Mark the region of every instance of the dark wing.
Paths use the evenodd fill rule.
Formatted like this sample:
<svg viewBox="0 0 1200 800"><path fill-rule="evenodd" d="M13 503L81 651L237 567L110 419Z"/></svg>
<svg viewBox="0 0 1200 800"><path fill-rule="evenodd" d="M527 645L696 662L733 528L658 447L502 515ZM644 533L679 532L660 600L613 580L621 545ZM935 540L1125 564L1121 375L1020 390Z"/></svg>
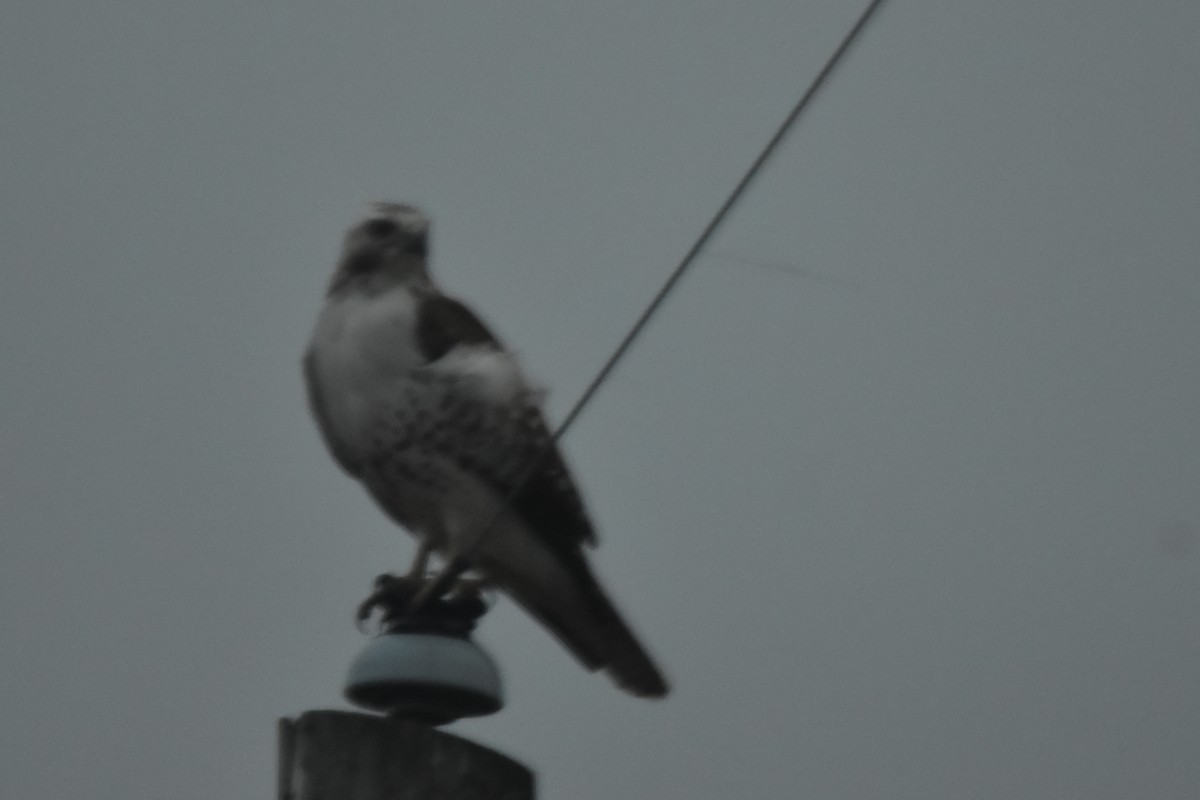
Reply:
<svg viewBox="0 0 1200 800"><path fill-rule="evenodd" d="M551 434L540 411L531 404L521 411L519 423L524 427L530 444L523 459L522 469L503 490L506 496L523 477L528 474L512 502L513 507L534 531L550 533L567 538L574 545L584 542L594 547L598 539L574 480L557 446L551 444Z"/></svg>
<svg viewBox="0 0 1200 800"><path fill-rule="evenodd" d="M439 294L422 298L418 306L416 330L418 347L429 362L438 360L456 345L490 345L499 350L504 348L496 338L471 310L457 300Z"/></svg>
<svg viewBox="0 0 1200 800"><path fill-rule="evenodd" d="M474 457L468 466L507 499L516 489L511 506L527 524L556 550L569 553L581 543L596 544L596 535L571 475L557 447L552 446L550 432L540 411L534 404L528 403L504 413L505 419L484 421L480 435L494 435L502 441L520 441L521 447L509 449L500 458ZM458 345L475 345L504 350L499 341L468 307L442 294L423 299L417 310L417 341L424 354L432 363Z"/></svg>
<svg viewBox="0 0 1200 800"><path fill-rule="evenodd" d="M309 405L311 411L319 429L323 440L331 454L340 466L351 475L357 477L359 469L346 448L338 441L329 422L319 379L316 373L315 358L311 350L304 355L303 368Z"/></svg>

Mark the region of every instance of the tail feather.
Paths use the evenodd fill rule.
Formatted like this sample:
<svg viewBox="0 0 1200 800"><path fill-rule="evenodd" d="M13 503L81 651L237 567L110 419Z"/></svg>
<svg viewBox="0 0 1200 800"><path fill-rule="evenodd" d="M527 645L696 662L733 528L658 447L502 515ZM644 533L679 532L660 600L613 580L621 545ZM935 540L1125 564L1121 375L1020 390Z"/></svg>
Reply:
<svg viewBox="0 0 1200 800"><path fill-rule="evenodd" d="M505 587L513 597L558 638L587 669L594 670L604 669L619 687L634 696L652 698L664 697L670 689L662 673L622 618L581 558L572 575L573 597L534 596L515 587Z"/></svg>
<svg viewBox="0 0 1200 800"><path fill-rule="evenodd" d="M599 586L593 581L590 601L593 607L600 638L604 641L605 667L611 678L624 690L635 696L653 698L665 696L669 690L666 679Z"/></svg>

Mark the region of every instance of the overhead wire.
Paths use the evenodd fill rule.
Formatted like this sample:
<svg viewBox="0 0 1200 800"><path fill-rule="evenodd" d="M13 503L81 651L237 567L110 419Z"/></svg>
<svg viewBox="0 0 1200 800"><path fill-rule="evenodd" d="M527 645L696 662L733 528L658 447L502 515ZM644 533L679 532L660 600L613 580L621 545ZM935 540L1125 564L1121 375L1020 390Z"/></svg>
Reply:
<svg viewBox="0 0 1200 800"><path fill-rule="evenodd" d="M499 509L468 546L449 561L438 575L417 594L409 609L414 612L430 599L444 593L454 579L469 567L466 557L496 526L515 498L523 489L610 375L683 276L688 270L790 131L794 124L885 0L870 0L796 103L694 242L591 381L510 492L505 497Z"/></svg>

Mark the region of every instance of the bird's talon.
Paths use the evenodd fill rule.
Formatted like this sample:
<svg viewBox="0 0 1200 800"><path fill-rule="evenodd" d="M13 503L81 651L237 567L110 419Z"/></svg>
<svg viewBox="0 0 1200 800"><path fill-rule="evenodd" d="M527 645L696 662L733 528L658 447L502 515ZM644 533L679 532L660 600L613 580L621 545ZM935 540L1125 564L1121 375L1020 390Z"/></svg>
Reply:
<svg viewBox="0 0 1200 800"><path fill-rule="evenodd" d="M374 590L358 607L356 613L356 627L364 633L370 633L368 622L378 608L382 613L379 626L382 630L391 621L399 619L405 616L414 598L426 582L421 576L409 575L398 576L384 573L378 576L374 582Z"/></svg>

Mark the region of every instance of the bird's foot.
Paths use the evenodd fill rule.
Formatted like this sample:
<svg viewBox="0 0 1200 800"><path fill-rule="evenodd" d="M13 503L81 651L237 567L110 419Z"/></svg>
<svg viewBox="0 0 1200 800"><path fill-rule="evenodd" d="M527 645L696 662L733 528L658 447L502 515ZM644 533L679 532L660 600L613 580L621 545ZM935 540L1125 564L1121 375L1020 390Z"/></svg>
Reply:
<svg viewBox="0 0 1200 800"><path fill-rule="evenodd" d="M399 576L384 574L376 578L374 591L358 607L356 616L358 629L367 633L367 622L378 608L382 612L379 626L380 632L422 631L464 635L472 630L478 618L488 609L479 593L484 584L482 580L459 579L451 589L440 597L431 597L416 608L414 601L431 579L427 576L409 575Z"/></svg>
<svg viewBox="0 0 1200 800"><path fill-rule="evenodd" d="M375 579L373 592L358 606L356 613L356 625L362 632L367 632L367 623L377 609L381 611L381 626L385 627L394 619L404 615L425 582L424 577L412 575L399 576L391 574L382 574Z"/></svg>

